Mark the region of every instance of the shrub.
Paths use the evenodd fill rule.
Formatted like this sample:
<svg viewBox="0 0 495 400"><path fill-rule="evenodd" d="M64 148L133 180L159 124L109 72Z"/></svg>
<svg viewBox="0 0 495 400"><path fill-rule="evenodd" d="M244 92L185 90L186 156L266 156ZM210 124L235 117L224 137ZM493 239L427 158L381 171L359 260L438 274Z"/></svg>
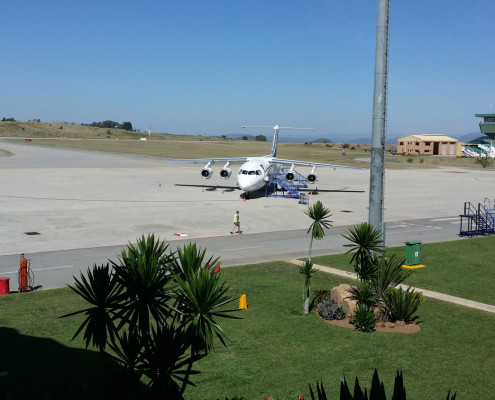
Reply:
<svg viewBox="0 0 495 400"><path fill-rule="evenodd" d="M480 165L484 168L491 166L491 165L493 161L491 158L486 155L480 155L480 156L476 158L476 163Z"/></svg>
<svg viewBox="0 0 495 400"><path fill-rule="evenodd" d="M416 292L408 287L408 290L389 288L382 295L388 314L390 321L403 321L407 323L415 321L418 317L414 315L418 308L425 300L422 296L422 292Z"/></svg>
<svg viewBox="0 0 495 400"><path fill-rule="evenodd" d="M355 386L352 394L345 377L343 383L341 380L340 391L340 400L362 400L366 399L373 400L386 400L385 386L384 383L380 381L376 368L373 376L370 390L368 395L367 388L362 389L357 375L355 381ZM392 399L395 400L406 400L406 390L404 384L402 371L398 371L394 383ZM322 381L320 382L317 381L317 397L315 397L313 390L310 384L309 385L311 400L328 400ZM450 389L449 391L446 400L455 400L457 392L451 396Z"/></svg>
<svg viewBox="0 0 495 400"><path fill-rule="evenodd" d="M376 305L379 299L379 297L375 291L372 285L368 282L361 282L357 286L353 286L347 291L352 294L347 298L357 301L358 306L361 305L365 306L368 310L372 310Z"/></svg>
<svg viewBox="0 0 495 400"><path fill-rule="evenodd" d="M322 290L315 290L314 292L314 296L316 304L318 304L325 300L330 298L331 296L331 291L324 289Z"/></svg>
<svg viewBox="0 0 495 400"><path fill-rule="evenodd" d="M413 161L413 159L412 158L408 158L407 161L408 163L412 163Z"/></svg>
<svg viewBox="0 0 495 400"><path fill-rule="evenodd" d="M404 268L402 266L405 262L405 260L394 255L391 257L382 256L378 261L373 274L370 279L370 282L376 292L380 297L390 286L394 287L404 282L405 279L411 275L411 271Z"/></svg>
<svg viewBox="0 0 495 400"><path fill-rule="evenodd" d="M365 305L361 304L358 307L354 315L350 319L350 323L354 325L356 329L362 332L369 333L373 332L375 329L376 321L374 313L368 309Z"/></svg>
<svg viewBox="0 0 495 400"><path fill-rule="evenodd" d="M328 320L340 320L344 319L346 314L341 306L337 305L333 299L326 299L318 304L318 312L321 318Z"/></svg>

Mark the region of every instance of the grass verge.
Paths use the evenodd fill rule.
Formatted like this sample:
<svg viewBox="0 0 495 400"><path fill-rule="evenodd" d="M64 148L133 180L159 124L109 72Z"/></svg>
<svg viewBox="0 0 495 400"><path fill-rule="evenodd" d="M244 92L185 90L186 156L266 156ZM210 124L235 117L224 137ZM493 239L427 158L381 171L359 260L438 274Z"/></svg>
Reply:
<svg viewBox="0 0 495 400"><path fill-rule="evenodd" d="M493 331L495 316L430 299L418 310L423 328L419 333L409 335L389 333L366 334L328 324L313 314L302 316L302 279L295 265L279 262L222 269L235 295L247 294L248 309L238 312L243 320L226 320L221 322L229 338L227 349L218 344L216 350L197 365L202 374L193 378L197 386L187 388L186 398L190 400L222 399L226 397L241 396L248 400L272 398L295 399L299 393L308 396L308 381L314 386L316 380L322 379L330 398L338 398L339 382L345 375L351 383L356 375L369 386L374 367L378 368L390 396L396 369L403 369L408 396L412 399L444 398L450 387L463 399L492 399L495 388L495 359L486 351L495 347ZM80 321L76 318L56 319L60 315L85 307L80 299L67 288L0 297L2 357L0 371L9 371L8 377L1 377L0 387L7 388L13 399L42 398L52 387L101 387L101 382L98 353L83 349L82 339L70 340ZM312 289L330 289L346 280L319 272L314 276Z"/></svg>
<svg viewBox="0 0 495 400"><path fill-rule="evenodd" d="M495 271L493 267L493 249L495 245L495 236L489 236L446 242L422 244L421 263L427 267L413 270L412 276L407 279L406 284L484 303L495 305ZM353 272L353 268L350 264L351 256L344 254L313 257L313 263ZM405 259L405 247L397 247L388 249L387 253L391 255L395 254Z"/></svg>

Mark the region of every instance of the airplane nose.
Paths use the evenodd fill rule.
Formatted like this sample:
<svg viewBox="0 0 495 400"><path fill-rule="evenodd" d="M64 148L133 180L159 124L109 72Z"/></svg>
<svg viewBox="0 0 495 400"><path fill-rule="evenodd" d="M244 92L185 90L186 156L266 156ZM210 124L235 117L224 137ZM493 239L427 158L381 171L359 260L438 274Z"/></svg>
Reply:
<svg viewBox="0 0 495 400"><path fill-rule="evenodd" d="M242 190L249 191L254 191L258 189L259 189L256 179L253 177L245 176L241 176L239 177L238 178L238 185Z"/></svg>

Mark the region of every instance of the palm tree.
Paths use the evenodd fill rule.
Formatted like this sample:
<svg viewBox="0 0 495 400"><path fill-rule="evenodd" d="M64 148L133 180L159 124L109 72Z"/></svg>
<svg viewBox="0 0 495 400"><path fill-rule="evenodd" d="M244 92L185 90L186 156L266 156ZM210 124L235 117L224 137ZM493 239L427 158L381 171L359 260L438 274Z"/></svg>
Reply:
<svg viewBox="0 0 495 400"><path fill-rule="evenodd" d="M380 231L367 222L364 222L356 226L351 227L347 236L341 235L352 243L343 245L350 248L346 253L353 253L350 263L354 263L354 269L361 281L369 281L375 273L378 260L376 253L384 253L383 243Z"/></svg>
<svg viewBox="0 0 495 400"><path fill-rule="evenodd" d="M206 251L189 244L175 253L166 254L168 246L152 235L138 239L136 246L129 244L119 257L119 263L112 262L113 272L108 265L88 269L88 278L81 276L72 289L92 305L88 308L65 315L69 316L84 313L86 318L76 332L73 339L83 330L87 348L91 341L105 356L118 362L125 367L126 374L121 385L134 385L127 393L136 398L144 398L142 393L138 395L139 379L144 375L149 378L149 385L155 398L182 399L186 385L191 383L189 377L197 372L192 369L193 363L206 356L214 346L215 337L225 345L224 333L217 319L222 317L233 318L225 306L236 299L229 295L229 288L216 269L217 259L210 258L204 265ZM113 352L105 352L107 344Z"/></svg>
<svg viewBox="0 0 495 400"><path fill-rule="evenodd" d="M318 200L315 204L309 206L305 214L311 218L312 222L306 233L311 233L308 259L304 264L300 266L299 271L304 277L303 294L303 308L304 314L309 314L309 309L310 292L311 278L312 274L317 271L313 266L311 258L313 239L322 239L325 235L324 229L328 229L332 226L329 218L331 214L329 209L323 206L322 202Z"/></svg>
<svg viewBox="0 0 495 400"><path fill-rule="evenodd" d="M299 268L299 272L304 276L303 295L303 310L304 314L308 314L309 312L310 289L311 283L311 277L318 269L313 268L313 264L307 259Z"/></svg>
<svg viewBox="0 0 495 400"><path fill-rule="evenodd" d="M332 214L328 208L324 207L322 202L318 200L315 204L309 206L305 214L309 216L313 222L311 224L306 233L311 233L311 237L309 249L309 254L308 259L311 264L311 255L312 249L313 239L322 239L325 235L324 229L328 229L332 226L331 222L334 222L328 219Z"/></svg>

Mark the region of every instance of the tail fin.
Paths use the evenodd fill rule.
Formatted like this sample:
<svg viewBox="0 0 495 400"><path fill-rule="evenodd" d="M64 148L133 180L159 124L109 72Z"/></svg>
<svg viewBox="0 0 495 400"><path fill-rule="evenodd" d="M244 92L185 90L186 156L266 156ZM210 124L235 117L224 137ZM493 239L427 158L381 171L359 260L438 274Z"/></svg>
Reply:
<svg viewBox="0 0 495 400"><path fill-rule="evenodd" d="M247 128L268 129L272 129L275 131L274 134L271 151L269 155L269 156L276 157L278 141L279 130L281 129L288 130L308 130L315 131L315 129L311 128L306 128L284 127L280 127L276 125L272 127L270 126L242 126L242 128Z"/></svg>
<svg viewBox="0 0 495 400"><path fill-rule="evenodd" d="M278 141L279 128L277 124L274 128L273 126L274 132L274 134L270 156L275 157L277 157L276 156Z"/></svg>

